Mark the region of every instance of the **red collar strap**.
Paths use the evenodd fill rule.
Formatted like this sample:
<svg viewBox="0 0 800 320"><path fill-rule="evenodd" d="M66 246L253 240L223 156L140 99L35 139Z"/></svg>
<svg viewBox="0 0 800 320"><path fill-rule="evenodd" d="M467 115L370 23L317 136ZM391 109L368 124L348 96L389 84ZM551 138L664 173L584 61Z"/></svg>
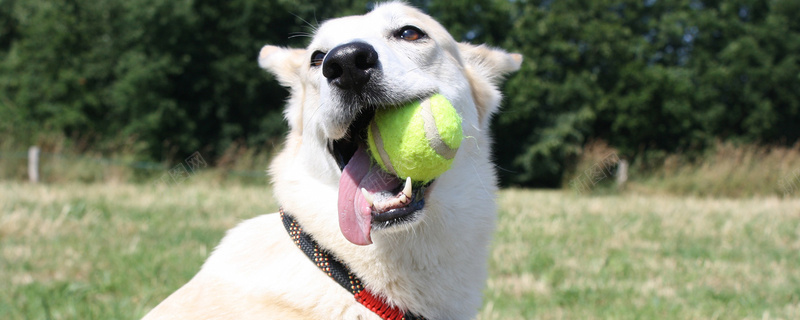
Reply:
<svg viewBox="0 0 800 320"><path fill-rule="evenodd" d="M360 279L350 272L347 267L326 250L320 247L309 234L304 233L301 227L293 217L285 212L281 206L280 214L285 228L294 242L317 267L344 288L354 295L355 300L380 316L383 320L426 320L424 317L415 315L401 310L396 307L388 305L385 300L375 295L363 286Z"/></svg>

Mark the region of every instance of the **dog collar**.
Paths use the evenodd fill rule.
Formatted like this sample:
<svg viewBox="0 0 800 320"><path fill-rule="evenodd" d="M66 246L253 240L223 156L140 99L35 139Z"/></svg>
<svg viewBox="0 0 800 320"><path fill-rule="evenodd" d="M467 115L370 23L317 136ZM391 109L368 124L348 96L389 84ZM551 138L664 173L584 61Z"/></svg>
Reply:
<svg viewBox="0 0 800 320"><path fill-rule="evenodd" d="M354 295L356 301L363 305L378 315L385 320L425 320L425 317L414 315L387 304L385 300L375 295L363 286L361 280L350 271L347 267L326 250L320 247L310 235L304 232L299 224L291 215L286 213L281 206L280 211L281 218L285 228L298 248L322 271L344 288Z"/></svg>

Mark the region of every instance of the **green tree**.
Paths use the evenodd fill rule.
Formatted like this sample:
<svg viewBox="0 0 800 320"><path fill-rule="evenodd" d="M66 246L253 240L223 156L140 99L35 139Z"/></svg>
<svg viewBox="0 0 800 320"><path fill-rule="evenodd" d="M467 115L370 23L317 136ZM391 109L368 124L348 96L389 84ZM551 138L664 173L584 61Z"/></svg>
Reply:
<svg viewBox="0 0 800 320"><path fill-rule="evenodd" d="M798 23L790 19L800 12L798 1L677 1L528 1L514 2L516 12L520 12L504 46L520 50L526 58L522 71L507 84L507 108L493 123L499 141L515 141L514 145L497 145L497 153L504 183L532 186L555 186L583 144L590 138L602 138L630 157L651 152L685 152L702 151L716 139L791 144L800 139L800 116L798 112L800 76L798 57L800 43Z"/></svg>
<svg viewBox="0 0 800 320"><path fill-rule="evenodd" d="M296 5L291 1L265 1L243 0L215 3L187 1L140 0L128 1L60 1L30 0L26 1L4 1L0 14L0 31L4 36L0 45L0 102L0 115L9 115L9 127L34 127L40 130L62 131L69 136L80 136L101 145L132 136L147 146L145 157L159 160L183 157L198 149L212 159L234 141L242 141L253 147L264 147L285 131L281 112L286 93L258 68L256 57L261 46L267 43L302 46L307 38L292 36L308 32L313 27L300 17L315 17L315 7L331 8L317 4ZM346 2L349 11L356 5Z"/></svg>

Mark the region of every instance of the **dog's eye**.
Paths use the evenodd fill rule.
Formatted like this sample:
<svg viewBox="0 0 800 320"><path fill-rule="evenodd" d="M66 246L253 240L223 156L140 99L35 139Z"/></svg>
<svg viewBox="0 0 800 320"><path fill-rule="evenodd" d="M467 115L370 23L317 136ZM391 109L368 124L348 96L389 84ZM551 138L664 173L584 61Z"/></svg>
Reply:
<svg viewBox="0 0 800 320"><path fill-rule="evenodd" d="M427 35L418 28L413 26L405 26L396 32L395 37L408 41L415 41L423 38Z"/></svg>
<svg viewBox="0 0 800 320"><path fill-rule="evenodd" d="M315 51L311 56L310 63L311 67L317 67L321 65L322 64L326 54L325 52L317 51Z"/></svg>

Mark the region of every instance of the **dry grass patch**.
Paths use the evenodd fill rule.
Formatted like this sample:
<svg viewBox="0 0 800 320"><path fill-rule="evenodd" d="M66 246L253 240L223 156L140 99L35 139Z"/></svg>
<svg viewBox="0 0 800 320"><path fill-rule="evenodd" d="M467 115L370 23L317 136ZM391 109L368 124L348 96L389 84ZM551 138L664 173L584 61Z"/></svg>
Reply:
<svg viewBox="0 0 800 320"><path fill-rule="evenodd" d="M685 194L701 196L722 196L731 197L754 196L788 196L796 198L800 195L800 143L791 148L775 146L739 145L727 142L718 144L704 156L697 159L691 160L681 155L670 155L659 165L652 169L639 168L634 174L639 176L635 188L641 191L661 191L676 194Z"/></svg>

